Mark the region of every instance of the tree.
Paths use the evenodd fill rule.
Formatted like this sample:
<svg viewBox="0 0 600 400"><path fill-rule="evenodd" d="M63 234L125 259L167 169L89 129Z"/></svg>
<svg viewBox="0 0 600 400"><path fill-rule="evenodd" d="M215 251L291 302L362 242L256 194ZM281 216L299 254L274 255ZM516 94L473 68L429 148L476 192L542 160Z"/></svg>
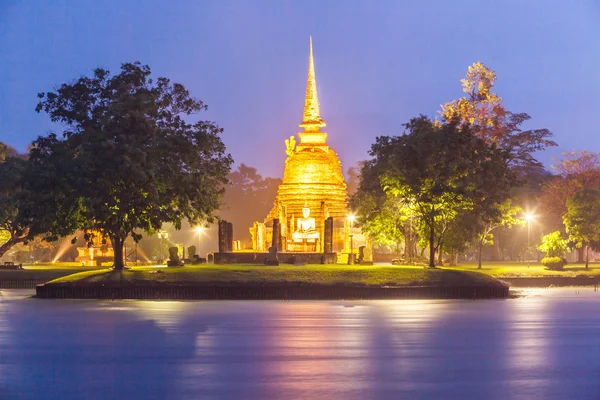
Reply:
<svg viewBox="0 0 600 400"><path fill-rule="evenodd" d="M449 222L447 230L443 240L444 250L450 254L451 258L450 265L457 265L459 253L466 251L470 243L477 236L478 222L476 213L466 211L459 213L459 214Z"/></svg>
<svg viewBox="0 0 600 400"><path fill-rule="evenodd" d="M591 242L596 242L600 241L600 190L594 189L583 189L567 199L566 203L567 207L567 211L563 218L565 226L571 240L577 243L581 246L586 245L586 256L585 267L587 270L589 263L589 249Z"/></svg>
<svg viewBox="0 0 600 400"><path fill-rule="evenodd" d="M346 179L347 187L347 192L349 197L351 197L355 194L358 189L360 182L360 171L363 163L359 162L356 166L349 167L347 170L347 181Z"/></svg>
<svg viewBox="0 0 600 400"><path fill-rule="evenodd" d="M557 173L544 187L542 202L547 213L556 216L562 217L566 211L566 201L578 191L585 189L600 189L600 154L594 153L587 151L575 151L571 152L563 152L563 159L556 159L556 163L552 167Z"/></svg>
<svg viewBox="0 0 600 400"><path fill-rule="evenodd" d="M34 236L35 232L31 230L31 221L23 216L22 211L27 205L31 198L23 187L25 174L28 167L28 161L14 156L9 156L0 162L0 258L11 248L19 243L23 243Z"/></svg>
<svg viewBox="0 0 600 400"><path fill-rule="evenodd" d="M505 228L509 229L516 225L524 225L524 220L516 217L521 213L521 207L512 203L511 199L508 199L498 205L491 202L485 202L478 204L481 208L480 213L480 217L478 221L479 230L478 239L478 269L482 269L482 252L484 244L492 244L497 238L492 232L499 228Z"/></svg>
<svg viewBox="0 0 600 400"><path fill-rule="evenodd" d="M250 237L249 229L255 221L262 221L267 215L273 206L273 202L276 196L281 180L276 178L262 177L255 168L249 167L242 163L239 167L228 175L228 179L230 183L226 188L219 214L222 218L231 222L235 225L243 228L241 237L249 241Z"/></svg>
<svg viewBox="0 0 600 400"><path fill-rule="evenodd" d="M563 152L563 159L556 159L556 163L552 167L558 174L553 177L544 185L541 200L546 219L551 220L556 220L558 224L562 223L562 217L567 211L566 203L568 198L572 196L578 191L585 189L596 189L600 190L600 154L585 151ZM584 254L584 247L578 247L578 262L583 262Z"/></svg>
<svg viewBox="0 0 600 400"><path fill-rule="evenodd" d="M406 126L408 134L398 137L378 137L370 152L373 159L369 163L376 170L381 172L379 182L383 191L388 195L400 197L414 205L415 212L427 228L430 258L430 267L435 267L435 251L440 249L443 237L448 225L459 213L477 209L476 204L483 203L491 205L502 203L507 197L509 188L515 182L514 175L509 169L505 159L509 156L509 150L500 149L473 134L467 125L462 125L456 120L437 125L425 117L413 118Z"/></svg>
<svg viewBox="0 0 600 400"><path fill-rule="evenodd" d="M152 80L149 67L136 62L123 64L119 74L111 76L108 70L97 68L92 77L82 77L73 83L61 85L56 92L40 93L36 111L48 113L51 120L64 126L62 138L52 134L37 139L30 153L33 168L28 184L30 190L38 194L38 205L28 210L28 216L42 226L51 239L70 234L77 229L85 229L87 240L93 232L109 238L114 250L114 269L123 269L123 245L129 235L139 241L139 231L153 232L165 222L172 222L178 230L185 219L193 223L210 220L218 206L232 161L218 135L223 131L210 121L188 122L187 117L206 109L206 105L190 96L184 86L162 77Z"/></svg>
<svg viewBox="0 0 600 400"><path fill-rule="evenodd" d="M502 103L502 98L493 93L496 77L496 73L480 62L475 62L469 68L465 79L461 80L466 96L442 105L441 115L446 122L458 118L462 124L468 124L476 135L491 143L496 143L498 148L510 150L510 156L507 161L511 167L523 175L532 170L542 168L542 164L532 155L536 152L557 144L549 138L553 135L546 129L522 130L521 126L532 117L524 113L513 113L505 109Z"/></svg>

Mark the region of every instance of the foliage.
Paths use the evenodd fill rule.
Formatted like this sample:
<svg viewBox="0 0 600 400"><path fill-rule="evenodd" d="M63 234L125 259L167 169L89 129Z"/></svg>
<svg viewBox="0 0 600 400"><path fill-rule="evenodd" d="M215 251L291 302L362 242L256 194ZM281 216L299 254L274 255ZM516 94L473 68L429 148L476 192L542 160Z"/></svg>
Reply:
<svg viewBox="0 0 600 400"><path fill-rule="evenodd" d="M1 245L9 241L10 237L10 235L9 231L5 230L0 230L0 245Z"/></svg>
<svg viewBox="0 0 600 400"><path fill-rule="evenodd" d="M552 168L557 171L557 175L549 182L545 185L542 199L542 203L547 213L554 216L562 217L566 211L566 203L568 198L572 196L578 191L585 189L600 189L600 154L585 151L563 152L563 159L556 159L557 163Z"/></svg>
<svg viewBox="0 0 600 400"><path fill-rule="evenodd" d="M398 245L401 241L410 239L410 234L407 229L410 229L410 218L411 214L410 205L401 198L386 194L380 184L379 177L383 172L379 170L379 166L371 160L362 164L358 181L358 186L357 190L350 200L350 207L354 210L362 223L362 230L369 233L377 244L384 245Z"/></svg>
<svg viewBox="0 0 600 400"><path fill-rule="evenodd" d="M4 162L7 158L12 157L17 157L18 155L17 151L13 147L6 144L2 142L0 142L0 163Z"/></svg>
<svg viewBox="0 0 600 400"><path fill-rule="evenodd" d="M54 133L36 140L30 154L33 165L29 188L39 194L39 206L29 210L29 216L43 227L53 238L70 234L77 229L99 232L110 239L115 251L115 269L123 268L122 250L125 239L131 234L137 241L140 237L136 230L151 232L160 228L162 223L171 222L179 229L183 220L197 222L211 219L219 201L232 161L218 135L223 131L210 121L188 122L185 117L207 108L202 102L192 98L183 85L171 82L164 77L152 80L150 68L139 63L122 64L120 73L112 76L106 69L96 69L92 77L83 77L70 84L64 84L55 92L39 93L40 100L36 110L48 113L51 120L64 126L62 140Z"/></svg>
<svg viewBox="0 0 600 400"><path fill-rule="evenodd" d="M490 201L481 202L476 207L479 211L479 219L477 224L478 228L478 263L480 269L482 264L482 250L484 245L489 245L494 244L494 240L498 240L495 231L499 228L511 229L514 226L525 224L525 220L517 217L521 212L521 207L514 204L510 198L506 198L503 202L499 203Z"/></svg>
<svg viewBox="0 0 600 400"><path fill-rule="evenodd" d="M565 265L567 265L567 261L563 257L555 256L545 256L541 261L541 263L549 269L552 270L562 270Z"/></svg>
<svg viewBox="0 0 600 400"><path fill-rule="evenodd" d="M502 98L493 93L496 77L496 73L480 62L474 62L468 69L466 78L462 80L463 90L468 96L443 104L441 114L446 122L457 118L464 124L470 125L473 132L490 143L495 143L498 148L510 151L509 165L522 175L529 171L542 168L542 164L534 158L533 154L550 146L556 146L555 142L549 139L552 135L550 131L546 129L522 130L520 126L531 118L526 113L513 113L506 110L502 104Z"/></svg>
<svg viewBox="0 0 600 400"><path fill-rule="evenodd" d="M591 242L596 242L600 241L600 190L594 189L583 189L567 199L566 203L567 207L567 212L563 217L563 221L570 239L574 242L580 245L586 244L587 251L586 260L586 268L588 268L589 260L589 247Z"/></svg>
<svg viewBox="0 0 600 400"><path fill-rule="evenodd" d="M357 191L360 183L360 171L362 167L363 163L359 162L356 166L349 167L347 170L347 181L346 179L348 197L352 197Z"/></svg>
<svg viewBox="0 0 600 400"><path fill-rule="evenodd" d="M478 224L477 215L470 210L466 210L456 215L449 223L443 241L444 250L452 255L452 260L451 265L456 265L458 256L458 254L467 250L471 241L475 238L478 230Z"/></svg>
<svg viewBox="0 0 600 400"><path fill-rule="evenodd" d="M546 257L562 257L569 251L568 242L566 239L562 238L560 231L556 231L545 235L542 238L542 243L536 248L546 254Z"/></svg>
<svg viewBox="0 0 600 400"><path fill-rule="evenodd" d="M458 115L461 120L471 125L482 137L489 138L499 137L503 135L502 126L507 113L502 104L502 99L492 91L496 78L495 72L489 69L482 62L474 62L468 69L466 78L461 80L463 87L463 92L467 93L467 97L463 97L443 105L441 114L445 120L450 120Z"/></svg>
<svg viewBox="0 0 600 400"><path fill-rule="evenodd" d="M228 221L233 223L234 227L239 227L242 229L237 230L236 236L248 240L250 239L249 229L255 221L262 221L267 215L273 206L279 185L282 180L268 177L264 178L258 173L256 168L249 167L242 163L239 167L228 175L228 179L230 183L226 188L219 213L220 217Z"/></svg>
<svg viewBox="0 0 600 400"><path fill-rule="evenodd" d="M24 185L27 178L27 172L30 167L29 161L15 156L10 156L0 163L0 257L15 245L25 242L33 237L38 232L31 228L32 221L24 215L24 210L30 207L35 194L25 189Z"/></svg>
<svg viewBox="0 0 600 400"><path fill-rule="evenodd" d="M460 125L456 120L438 126L422 115L406 124L407 134L399 137L378 137L370 152L373 159L367 163L366 175L372 174L370 170L377 171L380 179L375 181L372 190L382 190L386 196L399 197L414 205L415 213L426 226L428 231L430 254L430 266L435 266L434 253L440 246L449 224L460 212L484 210L478 205L484 203L490 207L505 200L514 178L506 163L507 151L488 144L473 134L467 125ZM381 184L381 189L377 189L377 183ZM358 192L366 190L361 186ZM371 179L365 175L364 180Z"/></svg>

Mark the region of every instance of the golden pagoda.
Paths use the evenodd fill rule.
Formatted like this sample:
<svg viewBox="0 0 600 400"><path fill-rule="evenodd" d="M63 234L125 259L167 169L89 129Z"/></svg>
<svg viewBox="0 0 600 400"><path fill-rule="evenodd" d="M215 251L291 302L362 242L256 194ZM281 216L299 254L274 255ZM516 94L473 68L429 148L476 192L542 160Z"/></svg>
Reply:
<svg viewBox="0 0 600 400"><path fill-rule="evenodd" d="M326 142L327 134L320 129L326 125L321 117L316 82L311 37L310 44L307 84L303 120L299 126L304 130L298 134L300 143L296 144L294 136L285 141L287 155L282 182L279 187L273 207L263 224L257 222L251 229L254 251L265 251L270 245L273 220L278 219L281 226L281 251L322 252L325 220L329 217L333 217L333 252L342 252L346 247L348 206L347 190L338 156Z"/></svg>

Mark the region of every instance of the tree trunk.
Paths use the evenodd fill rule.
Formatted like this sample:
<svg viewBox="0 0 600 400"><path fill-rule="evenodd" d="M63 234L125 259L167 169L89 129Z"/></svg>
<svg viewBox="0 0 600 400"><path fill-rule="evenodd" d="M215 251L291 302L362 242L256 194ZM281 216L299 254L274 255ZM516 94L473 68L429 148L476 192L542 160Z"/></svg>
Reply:
<svg viewBox="0 0 600 400"><path fill-rule="evenodd" d="M589 263L589 242L586 246L586 254L585 265L585 269L588 269Z"/></svg>
<svg viewBox="0 0 600 400"><path fill-rule="evenodd" d="M114 262L113 269L119 271L124 269L124 260L123 253L124 239L119 237L115 236L111 237L111 240L114 252Z"/></svg>
<svg viewBox="0 0 600 400"><path fill-rule="evenodd" d="M478 255L478 269L481 269L482 267L482 252L484 241L482 238L479 242Z"/></svg>
<svg viewBox="0 0 600 400"><path fill-rule="evenodd" d="M458 262L458 256L459 256L458 252L454 251L456 252L451 253L450 264L452 266L457 266Z"/></svg>
<svg viewBox="0 0 600 400"><path fill-rule="evenodd" d="M577 249L577 254L578 252L577 259L577 263L584 263L584 249L583 244L581 247Z"/></svg>
<svg viewBox="0 0 600 400"><path fill-rule="evenodd" d="M434 221L432 217L430 225L430 235L429 240L430 248L429 267L431 268L435 268L435 251L434 242L435 238Z"/></svg>
<svg viewBox="0 0 600 400"><path fill-rule="evenodd" d="M443 266L443 243L440 243L438 246L438 261L437 265Z"/></svg>
<svg viewBox="0 0 600 400"><path fill-rule="evenodd" d="M25 241L25 237L13 237L1 245L0 246L0 258L14 246Z"/></svg>
<svg viewBox="0 0 600 400"><path fill-rule="evenodd" d="M497 237L500 235L493 234L493 244L491 254L491 261L499 261L500 259L500 250L499 241Z"/></svg>

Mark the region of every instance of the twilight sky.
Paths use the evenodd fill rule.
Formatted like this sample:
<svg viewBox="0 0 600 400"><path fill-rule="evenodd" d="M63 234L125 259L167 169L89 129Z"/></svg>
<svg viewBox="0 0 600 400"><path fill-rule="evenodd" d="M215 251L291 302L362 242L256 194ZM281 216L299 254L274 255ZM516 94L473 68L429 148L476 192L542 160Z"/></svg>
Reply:
<svg viewBox="0 0 600 400"><path fill-rule="evenodd" d="M184 84L194 96L209 104L209 111L198 116L215 121L225 129L223 138L235 161L256 167L264 176L282 176L285 153L284 139L300 131L307 68L309 35L313 35L316 73L322 114L331 145L340 156L344 170L365 158L376 136L402 133L402 124L420 113L435 117L440 104L462 96L460 81L471 63L480 60L497 72L497 91L510 111L528 113L533 117L529 127L551 129L560 147L539 155L548 164L563 151L583 148L600 153L600 131L595 120L600 111L600 3L596 0L530 0L377 1L321 0L308 1L264 0L232 1L92 0L0 0L0 139L23 152L30 141L54 128L45 114L35 114L36 93L53 89L60 84L88 74L98 65L116 72L121 62L138 60L150 66L154 73Z"/></svg>

